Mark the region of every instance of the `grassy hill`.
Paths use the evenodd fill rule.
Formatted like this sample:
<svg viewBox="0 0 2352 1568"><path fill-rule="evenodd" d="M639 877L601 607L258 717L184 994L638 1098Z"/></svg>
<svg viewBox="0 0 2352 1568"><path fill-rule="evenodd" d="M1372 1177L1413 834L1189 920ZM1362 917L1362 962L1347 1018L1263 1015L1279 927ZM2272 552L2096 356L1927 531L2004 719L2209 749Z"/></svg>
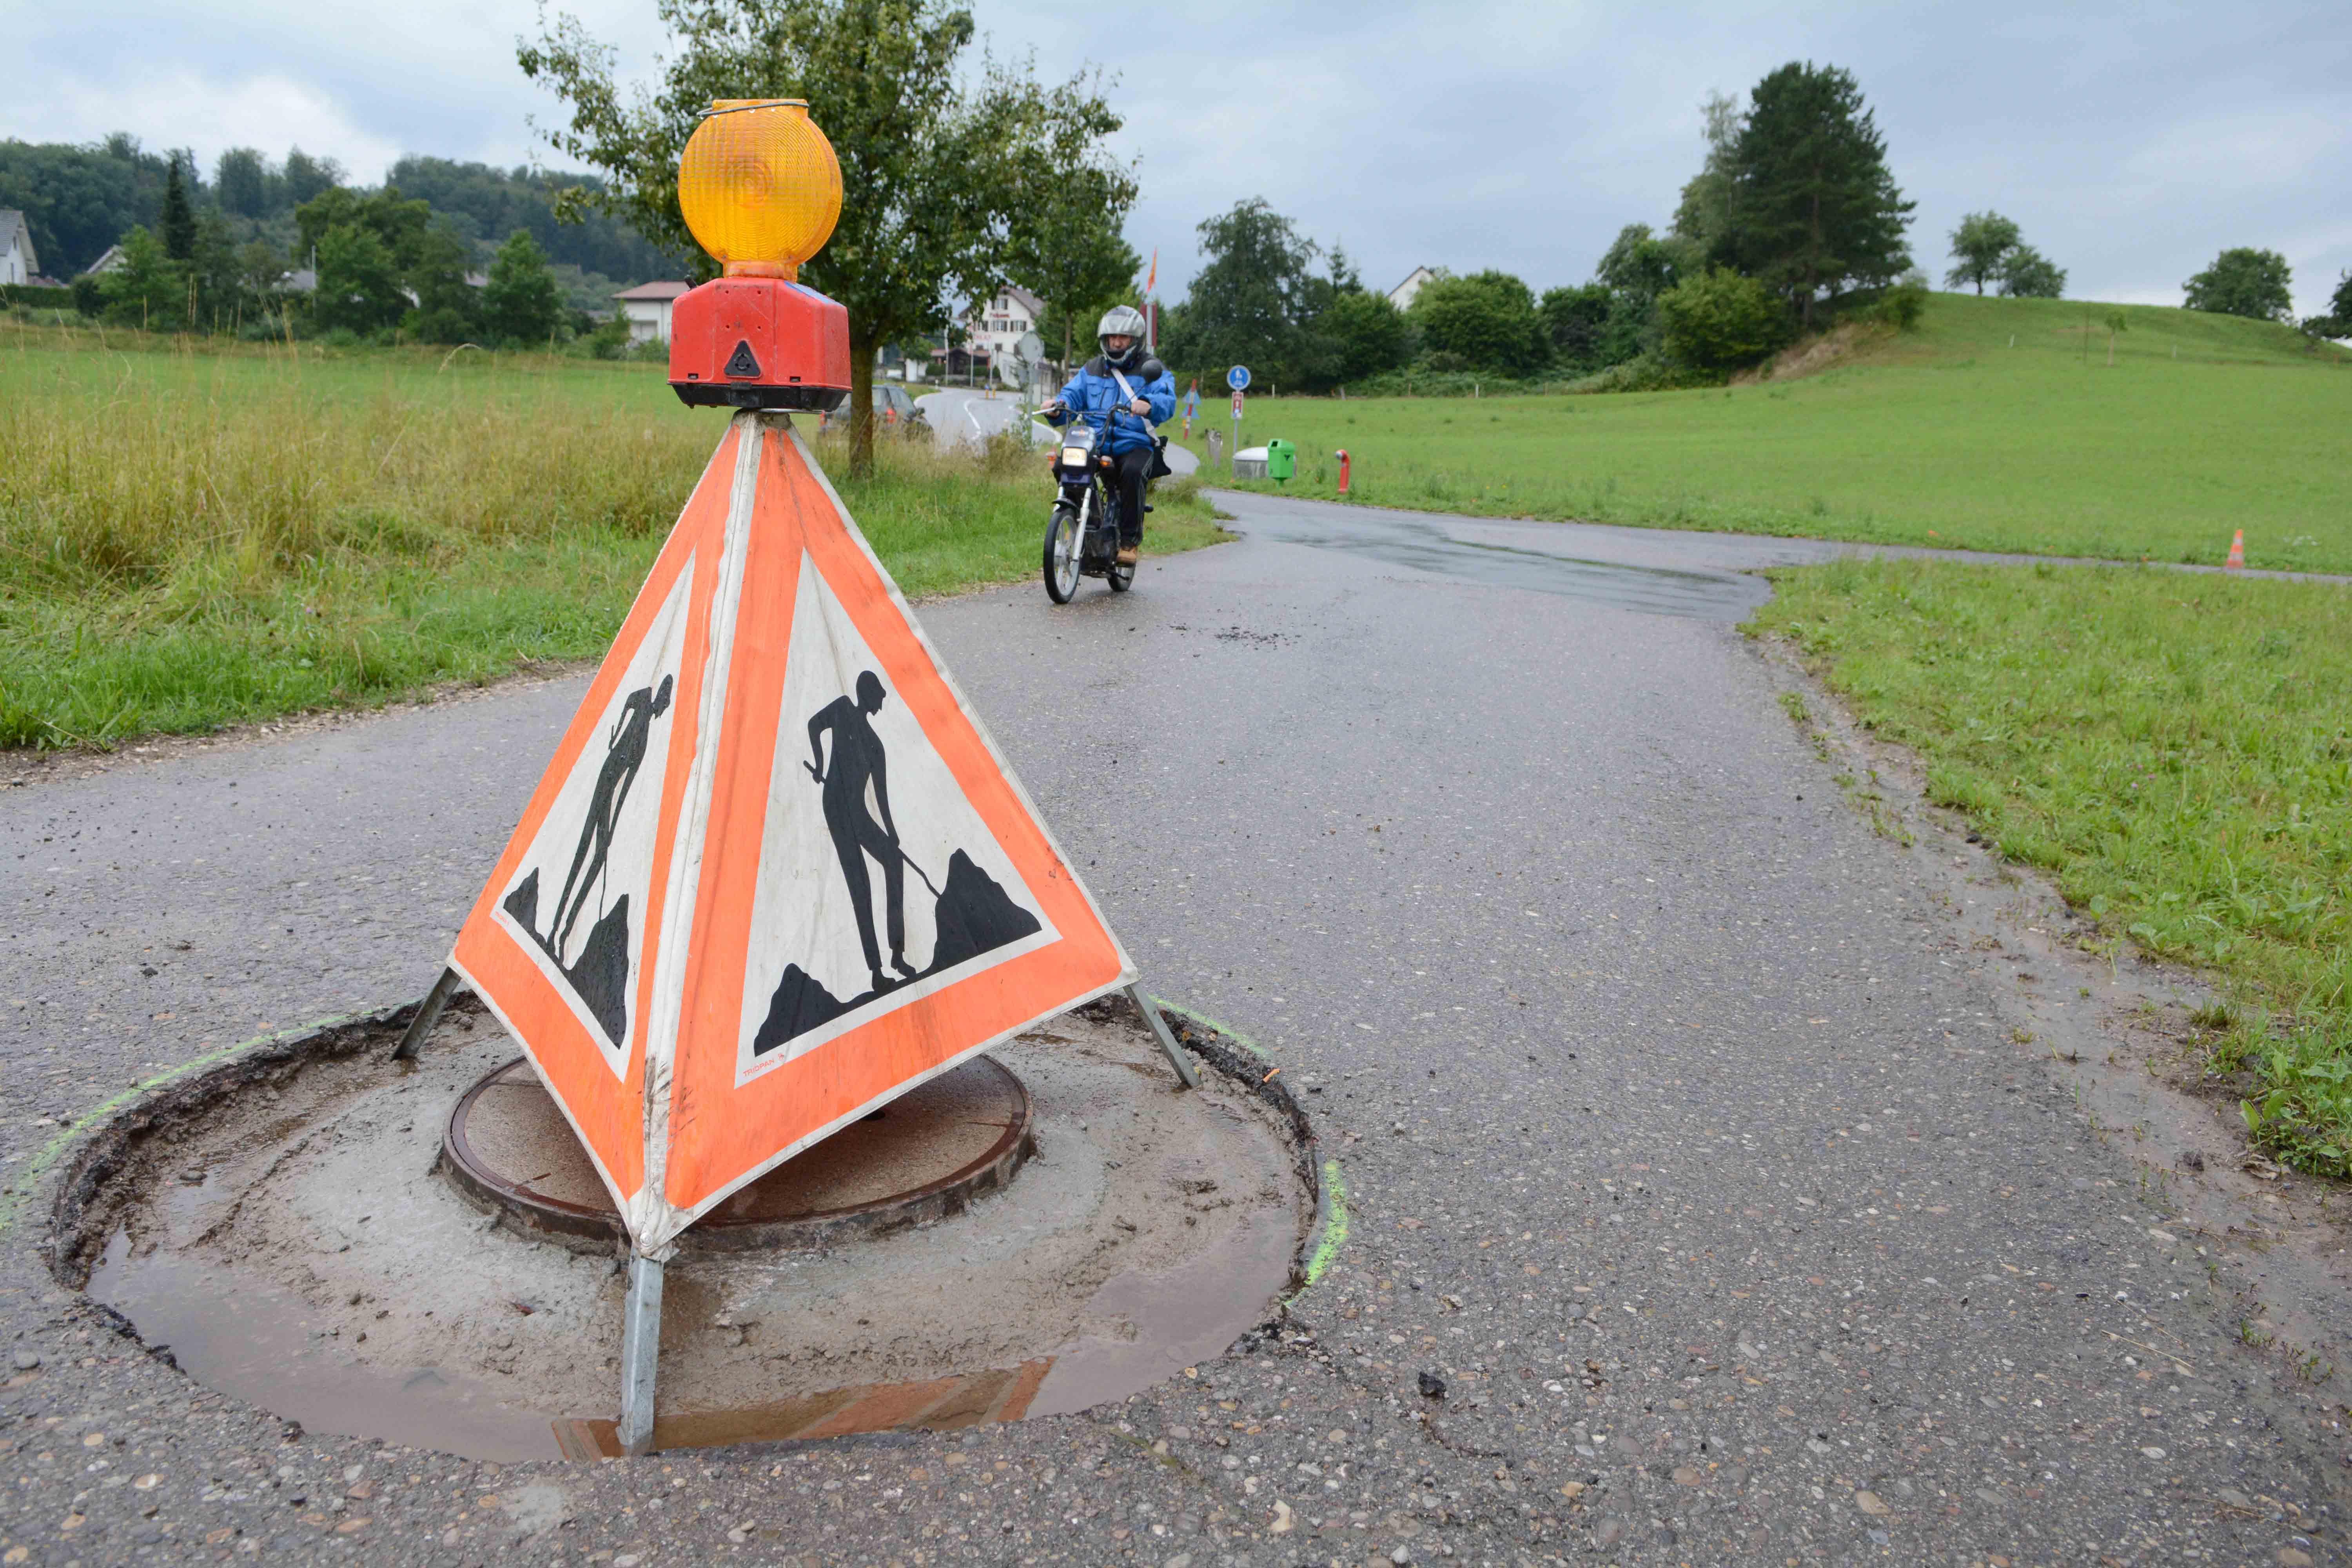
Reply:
<svg viewBox="0 0 2352 1568"><path fill-rule="evenodd" d="M1476 399L1254 399L1244 439L1289 438L1302 448L1297 494L1332 496L1338 447L1351 452L1356 500L1394 507L1848 539L1980 550L2219 563L2242 528L2252 566L2352 573L2352 355L2276 325L2164 307L2120 306L2126 327L2109 342L2106 305L1937 294L1916 333L1864 338L1822 373L1733 388L1654 394ZM1206 401L1209 423L1230 432L1224 404Z"/></svg>

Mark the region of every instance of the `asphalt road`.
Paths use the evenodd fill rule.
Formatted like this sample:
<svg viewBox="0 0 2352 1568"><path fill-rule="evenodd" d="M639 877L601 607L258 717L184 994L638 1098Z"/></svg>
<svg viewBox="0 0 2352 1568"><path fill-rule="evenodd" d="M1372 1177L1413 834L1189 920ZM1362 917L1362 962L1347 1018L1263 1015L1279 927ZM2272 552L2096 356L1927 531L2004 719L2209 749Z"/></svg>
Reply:
<svg viewBox="0 0 2352 1568"><path fill-rule="evenodd" d="M491 1466L309 1435L194 1387L116 1335L40 1268L46 1188L0 1237L0 1329L15 1362L0 1400L1 1561L604 1562L1223 1563L1426 1562L2281 1563L2341 1561L2346 1441L2336 1382L2242 1335L2241 1248L2159 1223L2179 1213L2131 1138L2101 1131L2015 1021L2021 988L2067 1008L2074 992L1992 963L1977 934L2009 889L1997 872L1878 837L1775 700L1786 681L1705 591L1628 609L1539 557L1568 535L1458 519L1397 554L1352 538L1346 516L1234 497L1244 542L1146 565L1132 594L1051 608L1033 585L931 605L923 619L1142 964L1150 987L1258 1040L1305 1093L1345 1182L1350 1228L1336 1264L1274 1333L1116 1407L972 1433L577 1466ZM70 1122L144 1074L258 1032L420 994L583 687L578 676L371 719L29 774L0 798L0 1058L15 1079L0 1149L17 1173ZM1685 537L1627 541L1708 582L1724 567ZM1524 554L1523 578L1496 577L1488 549L1447 531Z"/></svg>

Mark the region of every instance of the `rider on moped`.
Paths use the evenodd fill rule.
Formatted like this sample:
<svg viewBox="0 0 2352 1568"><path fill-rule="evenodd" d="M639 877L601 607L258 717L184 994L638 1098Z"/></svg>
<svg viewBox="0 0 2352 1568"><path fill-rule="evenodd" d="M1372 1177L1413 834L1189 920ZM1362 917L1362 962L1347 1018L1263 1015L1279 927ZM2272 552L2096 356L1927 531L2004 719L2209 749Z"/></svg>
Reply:
<svg viewBox="0 0 2352 1568"><path fill-rule="evenodd" d="M1141 342L1146 324L1140 312L1122 304L1103 315L1097 330L1100 355L1081 367L1055 400L1041 408L1041 416L1058 428L1076 417L1104 431L1103 452L1111 458L1120 502L1118 563L1124 567L1136 564L1141 542L1145 485L1160 450L1150 427L1171 417L1176 405L1172 378L1159 363L1147 357Z"/></svg>

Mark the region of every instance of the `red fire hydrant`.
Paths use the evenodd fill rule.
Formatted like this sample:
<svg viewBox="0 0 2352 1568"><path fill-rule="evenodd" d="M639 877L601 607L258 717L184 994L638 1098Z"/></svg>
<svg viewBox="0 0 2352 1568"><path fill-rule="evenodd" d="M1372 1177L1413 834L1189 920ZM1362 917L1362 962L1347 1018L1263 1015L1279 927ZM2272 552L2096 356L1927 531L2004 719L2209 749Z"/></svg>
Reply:
<svg viewBox="0 0 2352 1568"><path fill-rule="evenodd" d="M1349 455L1345 449L1340 449L1336 453L1339 464L1338 493L1342 496L1349 494L1350 466Z"/></svg>

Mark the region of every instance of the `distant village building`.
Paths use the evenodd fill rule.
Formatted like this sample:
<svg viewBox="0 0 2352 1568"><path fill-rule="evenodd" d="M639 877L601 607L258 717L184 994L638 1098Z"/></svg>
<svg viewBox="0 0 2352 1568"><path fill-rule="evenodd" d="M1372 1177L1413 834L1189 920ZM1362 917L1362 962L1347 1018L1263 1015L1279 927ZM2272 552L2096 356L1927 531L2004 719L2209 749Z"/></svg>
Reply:
<svg viewBox="0 0 2352 1568"><path fill-rule="evenodd" d="M38 276L39 268L27 223L22 212L15 209L0 209L0 285L24 285Z"/></svg>
<svg viewBox="0 0 2352 1568"><path fill-rule="evenodd" d="M1391 304L1401 310L1409 309L1421 289L1439 276L1433 268L1424 266L1416 268L1406 279L1389 292L1387 297Z"/></svg>
<svg viewBox="0 0 2352 1568"><path fill-rule="evenodd" d="M671 312L674 302L689 290L691 285L682 281L666 280L649 282L614 293L613 297L628 325L630 343L669 341L671 334Z"/></svg>
<svg viewBox="0 0 2352 1568"><path fill-rule="evenodd" d="M979 351L987 362L993 363L1002 355L1013 353L1024 334L1040 330L1045 310L1044 302L1025 289L1008 284L992 299L975 307L967 322L969 346Z"/></svg>
<svg viewBox="0 0 2352 1568"><path fill-rule="evenodd" d="M105 251L87 268L83 269L82 276L99 277L119 270L125 265L125 258L121 247L118 244L109 246Z"/></svg>

